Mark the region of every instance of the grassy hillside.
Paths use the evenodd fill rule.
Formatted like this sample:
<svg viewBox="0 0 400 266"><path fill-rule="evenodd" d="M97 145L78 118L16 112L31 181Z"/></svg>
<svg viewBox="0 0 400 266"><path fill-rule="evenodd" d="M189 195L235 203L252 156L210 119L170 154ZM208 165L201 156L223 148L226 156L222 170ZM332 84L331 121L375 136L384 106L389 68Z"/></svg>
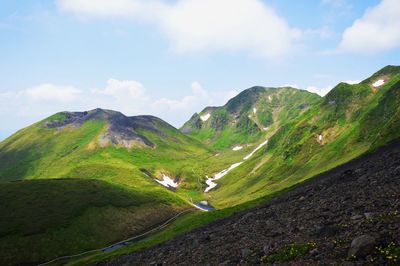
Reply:
<svg viewBox="0 0 400 266"><path fill-rule="evenodd" d="M207 200L220 209L246 203L275 193L372 150L400 136L400 67L388 66L359 84L353 85L340 83L324 97L292 88L275 88L253 87L239 94L222 107L208 107L191 118L179 131L157 117L147 116L128 117L118 112L99 109L86 112L61 112L22 130L0 143L0 200L8 203L0 208L10 216L1 222L0 245L5 263L31 263L104 245L145 230L173 215L179 210L190 208L191 201ZM212 214L192 214L181 219L165 235L161 232L145 245L156 243L194 226L199 226L231 211ZM209 193L204 193L206 175L210 176L239 161L267 138L269 143L259 150L249 159L217 181L218 186ZM170 177L178 186L168 189L155 181L162 179L164 174ZM35 223L29 223L27 217L35 217ZM232 150L236 146L240 146L240 150Z"/></svg>
<svg viewBox="0 0 400 266"><path fill-rule="evenodd" d="M186 206L184 202L164 191L151 191L129 189L97 180L71 179L55 179L51 180L32 180L0 183L0 211L2 215L0 222L0 265L29 264L43 262L58 256L72 254L86 250L102 247L141 232L147 228L169 218Z"/></svg>
<svg viewBox="0 0 400 266"><path fill-rule="evenodd" d="M249 160L220 180L217 188L210 193L214 204L220 207L229 206L265 195L277 191L344 163L362 154L400 137L400 67L386 67L370 78L356 85L340 83L317 104L306 111L293 120L283 125L271 137L268 145ZM384 85L377 87L372 86L376 81L381 79L385 81Z"/></svg>
<svg viewBox="0 0 400 266"><path fill-rule="evenodd" d="M196 164L197 160L213 156L202 144L189 138L165 122L155 117L126 117L117 112L98 109L89 112L75 113L62 112L21 130L0 144L0 199L8 204L2 204L2 212L12 216L5 218L0 237L0 244L5 262L41 262L57 256L79 252L95 247L100 247L149 228L175 214L177 210L192 208L188 202L190 198L196 200L201 198L203 184L198 181L197 171L203 173L206 164ZM161 178L164 173L179 182L179 186L174 192L153 181ZM27 218L36 220L31 226L27 219L25 223L19 223ZM20 257L18 252L25 252Z"/></svg>
<svg viewBox="0 0 400 266"><path fill-rule="evenodd" d="M221 107L208 107L198 114L193 115L191 119L182 126L181 131L202 142L209 145L212 149L221 150L231 147L235 145L246 144L257 141L271 135L282 125L294 119L299 115L307 110L321 99L319 96L309 92L288 87L277 88L253 87L242 92L238 95L227 102L227 104Z"/></svg>

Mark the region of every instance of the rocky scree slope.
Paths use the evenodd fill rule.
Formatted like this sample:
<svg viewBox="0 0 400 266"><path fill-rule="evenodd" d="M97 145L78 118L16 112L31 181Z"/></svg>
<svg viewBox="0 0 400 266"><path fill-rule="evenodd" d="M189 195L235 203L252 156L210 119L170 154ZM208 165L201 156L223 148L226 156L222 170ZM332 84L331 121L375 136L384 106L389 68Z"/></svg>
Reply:
<svg viewBox="0 0 400 266"><path fill-rule="evenodd" d="M397 141L371 154L364 156L307 181L264 205L212 223L204 227L177 237L158 246L120 257L98 265L249 265L259 264L290 265L397 265L400 261L400 142Z"/></svg>

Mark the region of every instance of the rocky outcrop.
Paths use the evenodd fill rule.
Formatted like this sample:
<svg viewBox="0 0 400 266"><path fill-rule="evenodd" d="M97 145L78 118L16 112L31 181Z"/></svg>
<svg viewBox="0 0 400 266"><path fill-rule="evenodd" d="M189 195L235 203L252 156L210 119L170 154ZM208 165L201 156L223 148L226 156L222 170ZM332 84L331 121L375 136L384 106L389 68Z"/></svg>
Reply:
<svg viewBox="0 0 400 266"><path fill-rule="evenodd" d="M383 265L399 263L400 241L400 141L385 147L374 153L360 158L307 181L288 192L263 205L212 223L204 227L177 237L160 245L131 254L116 258L100 265L149 265L153 264L166 265L251 265L264 263L274 265Z"/></svg>
<svg viewBox="0 0 400 266"><path fill-rule="evenodd" d="M148 130L160 135L164 134L157 128L157 122L162 123L161 119L151 116L138 116L128 117L119 112L97 108L91 111L79 112L63 112L64 119L44 122L43 126L49 128L57 128L61 129L66 126L70 125L78 127L90 120L100 120L108 122L108 129L99 137L98 141L100 146L104 146L110 144L130 148L136 145L144 145L149 147L153 147L156 145L147 138L139 133L138 132L139 129Z"/></svg>

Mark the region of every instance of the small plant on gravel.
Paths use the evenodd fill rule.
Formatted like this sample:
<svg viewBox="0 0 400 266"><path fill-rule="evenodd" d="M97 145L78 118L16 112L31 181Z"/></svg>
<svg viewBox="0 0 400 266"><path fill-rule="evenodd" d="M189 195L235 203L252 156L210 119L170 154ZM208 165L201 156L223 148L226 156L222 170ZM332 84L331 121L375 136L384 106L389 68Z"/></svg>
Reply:
<svg viewBox="0 0 400 266"><path fill-rule="evenodd" d="M342 247L346 245L347 244L346 241L339 239L333 239L332 242L335 246L340 247Z"/></svg>
<svg viewBox="0 0 400 266"><path fill-rule="evenodd" d="M313 249L317 246L315 242L310 242L306 243L293 243L285 246L280 249L273 254L267 256L263 256L260 261L263 263L284 262L286 262L291 261L297 257L306 255L307 254Z"/></svg>
<svg viewBox="0 0 400 266"><path fill-rule="evenodd" d="M390 243L390 244L385 247L377 247L378 252L389 264L390 265L398 265L399 262L400 264L400 246L397 245L393 242Z"/></svg>

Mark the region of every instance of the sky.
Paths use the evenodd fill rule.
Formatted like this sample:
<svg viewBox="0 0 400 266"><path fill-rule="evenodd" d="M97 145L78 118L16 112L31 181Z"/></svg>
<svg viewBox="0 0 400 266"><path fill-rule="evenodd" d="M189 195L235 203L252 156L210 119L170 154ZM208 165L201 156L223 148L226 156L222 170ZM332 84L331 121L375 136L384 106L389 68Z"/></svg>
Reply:
<svg viewBox="0 0 400 266"><path fill-rule="evenodd" d="M340 82L358 83L386 65L400 65L400 0L392 0L208 0L0 0L0 141L16 131L59 111L83 111L99 107L121 111L127 115L155 114L178 128L195 113L210 105L221 105L241 91L256 85L267 86L293 86L323 95Z"/></svg>

